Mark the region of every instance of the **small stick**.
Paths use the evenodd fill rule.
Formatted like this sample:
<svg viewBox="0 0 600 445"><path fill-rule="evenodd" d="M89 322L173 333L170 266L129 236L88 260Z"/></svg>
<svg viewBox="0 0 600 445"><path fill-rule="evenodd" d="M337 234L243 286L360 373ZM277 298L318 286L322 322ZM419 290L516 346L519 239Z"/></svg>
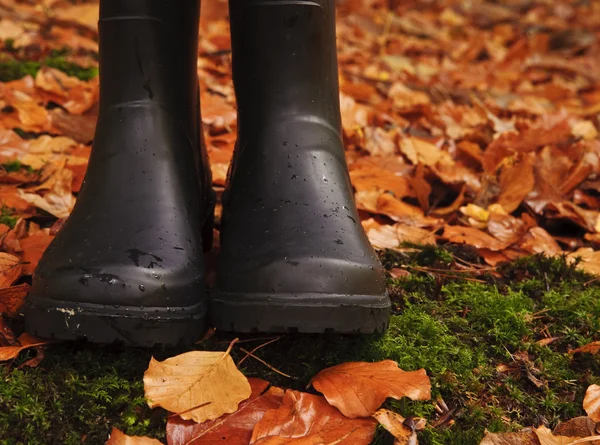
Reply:
<svg viewBox="0 0 600 445"><path fill-rule="evenodd" d="M247 354L238 362L237 366L239 367L250 355L250 354L254 354L255 352L263 347L268 345L282 338L283 337L276 337L267 342L260 345L251 350L249 355Z"/></svg>
<svg viewBox="0 0 600 445"><path fill-rule="evenodd" d="M294 378L280 371L267 363L263 360L253 354L245 349L240 347L240 350L261 363L266 366L273 371L283 376L292 379Z"/></svg>

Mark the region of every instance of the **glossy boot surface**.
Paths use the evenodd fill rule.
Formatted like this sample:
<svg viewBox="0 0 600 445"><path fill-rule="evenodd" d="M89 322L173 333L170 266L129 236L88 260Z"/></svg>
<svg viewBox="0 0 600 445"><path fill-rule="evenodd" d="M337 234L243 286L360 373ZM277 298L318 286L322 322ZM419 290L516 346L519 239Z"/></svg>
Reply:
<svg viewBox="0 0 600 445"><path fill-rule="evenodd" d="M217 284L211 303L211 320L218 329L238 331L367 333L386 330L390 310L383 270L362 229L355 205L342 144L336 57L334 0L302 1L230 0L234 81L238 105L238 137L228 190L224 199L223 222Z"/></svg>
<svg viewBox="0 0 600 445"><path fill-rule="evenodd" d="M68 339L83 337L96 342L122 341L134 345L174 344L194 341L204 332L207 304L205 290L201 234L204 226L210 228L212 214L209 173L202 161L198 85L196 70L199 0L172 1L162 0L102 0L100 7L100 112L86 179L72 214L39 263L25 309L27 331L41 336Z"/></svg>

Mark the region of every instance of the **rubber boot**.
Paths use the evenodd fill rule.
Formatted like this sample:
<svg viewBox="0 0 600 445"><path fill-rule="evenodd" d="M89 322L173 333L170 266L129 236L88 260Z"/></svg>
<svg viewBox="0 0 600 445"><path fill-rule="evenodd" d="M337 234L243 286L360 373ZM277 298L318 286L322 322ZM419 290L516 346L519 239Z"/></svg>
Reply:
<svg viewBox="0 0 600 445"><path fill-rule="evenodd" d="M336 56L334 0L230 0L234 84L238 103L238 135L228 188L224 201L221 249L216 290L211 299L211 320L218 329L245 332L312 332L367 333L386 330L390 311L383 270L362 229L355 205L342 143Z"/></svg>
<svg viewBox="0 0 600 445"><path fill-rule="evenodd" d="M32 290L26 301L26 327L29 332L44 337L70 339L84 337L95 342L111 342L116 340L135 345L175 344L195 341L205 330L207 306L203 267L202 232L212 233L212 199L210 193L210 176L202 157L197 68L199 0L172 1L164 0L101 0L100 5L99 38L100 60L100 105L98 122L85 181L72 214L43 256L34 274Z"/></svg>

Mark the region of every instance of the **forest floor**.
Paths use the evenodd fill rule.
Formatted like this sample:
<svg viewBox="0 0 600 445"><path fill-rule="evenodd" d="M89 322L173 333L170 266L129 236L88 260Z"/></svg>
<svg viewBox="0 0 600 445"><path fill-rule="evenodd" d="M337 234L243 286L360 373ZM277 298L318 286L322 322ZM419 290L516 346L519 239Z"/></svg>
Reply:
<svg viewBox="0 0 600 445"><path fill-rule="evenodd" d="M405 371L425 369L433 387L431 401L388 400L385 406L405 416L428 418L427 428L417 434L421 444L479 444L485 434L559 423L585 414L582 404L588 386L600 383L600 355L572 351L600 340L600 283L594 276L600 273L600 42L600 4L592 1L513 0L504 2L441 0L345 0L338 9L338 40L342 113L348 164L363 227L388 271L388 287L394 308L389 331L380 336L242 336L231 352L236 363L244 356L240 346L257 346L277 338L256 353L267 365L250 357L239 367L246 376L258 376L283 387L304 390L311 377L323 369L343 362L393 360ZM72 210L86 169L97 116L98 87L97 2L55 0L30 1L0 0L0 348L18 345L23 328L20 310L38 260ZM35 347L0 365L0 444L104 444L113 425L131 435L145 435L165 440L166 410L147 408L142 377L152 356L162 360L185 350L149 350L74 342ZM203 119L215 190L222 193L235 141L236 118L225 0L204 1L198 70L201 79ZM218 333L195 346L196 350L225 350L234 336ZM393 442L381 428L374 439L380 445Z"/></svg>

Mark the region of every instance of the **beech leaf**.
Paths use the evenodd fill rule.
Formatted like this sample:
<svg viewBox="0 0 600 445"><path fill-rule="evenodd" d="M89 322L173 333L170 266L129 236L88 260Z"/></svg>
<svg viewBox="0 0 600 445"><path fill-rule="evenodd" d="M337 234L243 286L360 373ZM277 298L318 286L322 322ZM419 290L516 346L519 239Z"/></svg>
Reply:
<svg viewBox="0 0 600 445"><path fill-rule="evenodd" d="M431 383L424 369L408 372L399 368L396 362L388 360L374 363L360 362L345 363L323 370L314 377L311 382L315 389L323 394L329 403L337 408L346 416L351 418L366 417L373 415L389 396L398 400L405 396L413 400L428 400L430 396Z"/></svg>
<svg viewBox="0 0 600 445"><path fill-rule="evenodd" d="M586 412L591 419L597 422L600 422L600 385L594 384L589 386L586 392L583 402L583 407Z"/></svg>
<svg viewBox="0 0 600 445"><path fill-rule="evenodd" d="M26 349L38 346L42 346L47 344L51 342L51 341L38 338L26 333L22 333L17 339L20 345L6 346L0 347L0 362L10 360L16 358L20 353L22 351Z"/></svg>
<svg viewBox="0 0 600 445"><path fill-rule="evenodd" d="M279 388L273 387L266 390L270 383L257 378L250 378L249 380L252 391L250 398L242 402L238 410L231 414L225 414L217 419L199 424L189 420L184 420L177 416L169 418L167 424L167 440L169 445L211 445L217 443L225 443L229 445L247 445L251 438L253 429L256 423L261 420L267 410L278 408L281 404L284 391Z"/></svg>
<svg viewBox="0 0 600 445"><path fill-rule="evenodd" d="M414 427L412 428L405 424L406 419L399 414L385 409L379 409L373 416L387 431L394 436L395 440L394 445L417 445L417 435Z"/></svg>
<svg viewBox="0 0 600 445"><path fill-rule="evenodd" d="M279 408L267 411L262 419L258 422L254 428L250 444L255 445L366 445L371 443L377 422L373 418L353 419L346 418L337 408L332 406L321 396L291 390L287 390L284 395L282 404Z"/></svg>
<svg viewBox="0 0 600 445"><path fill-rule="evenodd" d="M105 445L163 445L159 440L146 437L136 436L128 436L118 429L113 427L109 437Z"/></svg>
<svg viewBox="0 0 600 445"><path fill-rule="evenodd" d="M193 351L170 358L160 362L152 357L148 368L144 374L144 387L148 405L152 408L159 406L169 411L179 414L182 419L192 419L199 423L217 418L227 413L232 413L236 411L240 402L247 399L251 394L251 388L247 379L236 367L230 355L233 342L226 352Z"/></svg>

